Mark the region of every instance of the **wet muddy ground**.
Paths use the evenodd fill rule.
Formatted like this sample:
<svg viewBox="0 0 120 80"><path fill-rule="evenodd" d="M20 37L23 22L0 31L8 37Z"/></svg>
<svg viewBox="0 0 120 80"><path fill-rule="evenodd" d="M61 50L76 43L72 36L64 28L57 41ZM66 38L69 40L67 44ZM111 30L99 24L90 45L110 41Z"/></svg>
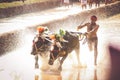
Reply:
<svg viewBox="0 0 120 80"><path fill-rule="evenodd" d="M70 59L72 58L67 58L65 63L63 64L63 68L62 72L58 73L59 72L52 72L48 70L46 72L42 72L41 69L37 70L34 69L34 56L30 55L30 48L31 44L25 44L24 47L23 47L18 50L16 50L7 55L0 57L0 78L3 80L107 80L107 79L109 80L111 67L110 64L111 64L110 59L109 48L108 50L109 45L116 46L120 46L119 44L120 42L120 33L119 35L120 29L120 15L116 15L116 16L111 17L102 21L98 21L100 28L98 33L99 41L99 50L98 65L96 68L92 66L88 65L87 64L87 68L73 67L74 63L75 62L69 62L71 61ZM88 56L89 53L88 52L86 56ZM90 59L89 62L92 61L92 59ZM41 61L40 59L40 63L41 65ZM31 36L26 36L29 37ZM82 52L84 52L83 50ZM66 64L67 62L67 66ZM70 66L72 67L69 67Z"/></svg>
<svg viewBox="0 0 120 80"><path fill-rule="evenodd" d="M50 71L51 67L52 68L56 69L57 66L50 66L46 64L46 60L45 59L41 59L39 60L40 66L43 68L39 69L34 69L34 56L30 54L31 50L32 41L33 35L29 34L23 38L25 39L24 46L17 49L16 49L8 54L1 57L0 58L0 79L3 80L110 80L112 75L111 74L111 58L112 60L109 50L109 46L112 46L120 49L120 33L119 35L120 29L120 15L116 15L107 19L101 20L103 21L98 21L98 23L100 26L100 28L98 32L99 41L98 48L99 52L98 57L98 65L95 67L93 64L93 54L91 53L86 52L87 50L86 45L81 45L81 57L85 57L81 60L84 65L87 65L87 67L77 67L76 65L76 61L74 56L73 53L66 59L63 65L63 69L61 72L53 71L54 70ZM42 71L43 70L45 71Z"/></svg>

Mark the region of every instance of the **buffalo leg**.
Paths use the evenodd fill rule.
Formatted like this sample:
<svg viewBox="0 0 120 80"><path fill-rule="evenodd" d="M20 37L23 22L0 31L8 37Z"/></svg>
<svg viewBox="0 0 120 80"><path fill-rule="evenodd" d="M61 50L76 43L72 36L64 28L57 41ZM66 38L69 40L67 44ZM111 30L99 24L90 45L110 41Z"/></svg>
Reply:
<svg viewBox="0 0 120 80"><path fill-rule="evenodd" d="M60 61L60 65L58 69L58 70L62 71L62 65L64 61L68 55L67 53Z"/></svg>
<svg viewBox="0 0 120 80"><path fill-rule="evenodd" d="M38 61L38 54L36 54L35 57L35 68L39 68Z"/></svg>

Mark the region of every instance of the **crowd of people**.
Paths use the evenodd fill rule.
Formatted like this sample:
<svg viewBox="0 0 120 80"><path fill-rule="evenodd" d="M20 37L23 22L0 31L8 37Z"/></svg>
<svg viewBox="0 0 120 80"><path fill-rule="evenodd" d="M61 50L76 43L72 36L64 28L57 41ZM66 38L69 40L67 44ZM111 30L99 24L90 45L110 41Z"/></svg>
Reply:
<svg viewBox="0 0 120 80"><path fill-rule="evenodd" d="M90 9L91 8L92 8L94 4L95 6L96 7L100 7L101 2L102 3L106 5L110 3L116 1L114 0L115 1L111 0L60 0L60 4L62 5L66 5L64 6L69 5L67 6L72 5L73 5L74 2L77 2L81 4L82 9L86 9L87 7L88 5Z"/></svg>

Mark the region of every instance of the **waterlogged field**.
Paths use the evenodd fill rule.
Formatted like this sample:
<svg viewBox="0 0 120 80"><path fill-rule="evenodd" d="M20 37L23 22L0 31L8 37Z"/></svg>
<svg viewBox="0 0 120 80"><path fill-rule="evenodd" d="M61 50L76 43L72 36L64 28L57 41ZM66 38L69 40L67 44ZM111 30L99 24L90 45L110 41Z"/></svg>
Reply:
<svg viewBox="0 0 120 80"><path fill-rule="evenodd" d="M8 54L1 57L0 58L0 79L3 80L105 80L109 79L110 64L110 58L109 54L108 49L109 44L113 44L120 46L120 33L119 35L120 29L120 14L116 15L111 17L97 22L100 26L100 28L98 32L99 41L98 48L99 53L98 58L98 66L95 68L92 63L91 65L93 59L91 59L93 54L86 53L87 49L85 45L83 46L81 46L81 54L87 54L80 57L84 57L83 64L85 64L88 66L85 68L75 67L75 58L73 54L69 55L69 56L65 61L63 65L63 71L58 73L51 72L50 69L50 68L54 68L58 66L50 66L45 63L45 60L47 59L40 59L39 62L40 66L44 68L41 68L47 71L44 71L44 72L39 69L35 70L34 67L34 55L33 57L30 53L31 49L32 41L33 36L30 35L24 36L25 43L24 41L24 46L19 48L19 49L13 51ZM41 65L44 64L46 65Z"/></svg>

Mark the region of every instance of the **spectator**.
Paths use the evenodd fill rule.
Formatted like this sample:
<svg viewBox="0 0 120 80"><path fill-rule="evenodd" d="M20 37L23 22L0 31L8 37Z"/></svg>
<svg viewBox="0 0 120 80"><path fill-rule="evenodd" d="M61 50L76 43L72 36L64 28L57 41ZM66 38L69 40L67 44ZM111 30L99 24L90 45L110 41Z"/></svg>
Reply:
<svg viewBox="0 0 120 80"><path fill-rule="evenodd" d="M87 0L80 0L81 2L82 9L84 9L85 8L86 10L87 6Z"/></svg>

